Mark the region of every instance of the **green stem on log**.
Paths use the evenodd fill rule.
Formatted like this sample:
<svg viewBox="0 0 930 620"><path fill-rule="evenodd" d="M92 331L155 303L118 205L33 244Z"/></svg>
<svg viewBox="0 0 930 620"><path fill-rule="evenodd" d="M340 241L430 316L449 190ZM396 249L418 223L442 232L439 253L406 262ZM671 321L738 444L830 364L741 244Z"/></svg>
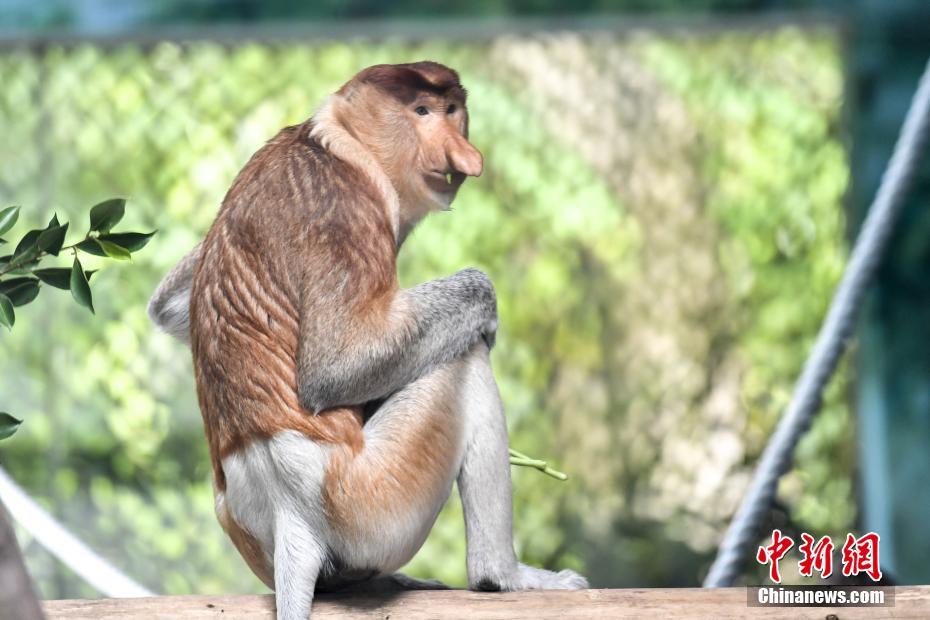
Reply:
<svg viewBox="0 0 930 620"><path fill-rule="evenodd" d="M563 481L568 480L568 475L549 466L546 461L532 458L516 450L509 448L510 465L530 467L534 468L558 480Z"/></svg>

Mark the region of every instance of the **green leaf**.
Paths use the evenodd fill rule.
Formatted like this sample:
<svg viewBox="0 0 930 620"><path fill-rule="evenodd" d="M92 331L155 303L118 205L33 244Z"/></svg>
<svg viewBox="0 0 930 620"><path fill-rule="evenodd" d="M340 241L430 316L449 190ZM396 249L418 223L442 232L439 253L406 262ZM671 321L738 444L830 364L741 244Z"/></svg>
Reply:
<svg viewBox="0 0 930 620"><path fill-rule="evenodd" d="M117 233L98 236L98 240L112 242L132 252L140 250L147 244L157 231L153 231L149 233L139 233L135 232Z"/></svg>
<svg viewBox="0 0 930 620"><path fill-rule="evenodd" d="M69 279L71 293L75 300L78 304L88 308L94 314L95 312L93 306L92 296L88 281L79 259L75 256Z"/></svg>
<svg viewBox="0 0 930 620"><path fill-rule="evenodd" d="M131 260L131 255L130 251L123 247L111 242L99 239L96 240L98 244L108 257L120 260Z"/></svg>
<svg viewBox="0 0 930 620"><path fill-rule="evenodd" d="M7 244L8 242L4 239L0 238L0 245Z"/></svg>
<svg viewBox="0 0 930 620"><path fill-rule="evenodd" d="M0 212L0 235L4 234L12 228L18 219L20 208L19 206L12 206L14 207L9 207Z"/></svg>
<svg viewBox="0 0 930 620"><path fill-rule="evenodd" d="M35 229L27 232L17 245L13 253L13 261L20 263L30 260L36 256L39 251L36 243L39 237L44 231L41 229Z"/></svg>
<svg viewBox="0 0 930 620"><path fill-rule="evenodd" d="M102 233L106 233L124 217L126 199L120 198L114 198L102 202L94 206L90 212L90 231L98 231Z"/></svg>
<svg viewBox="0 0 930 620"><path fill-rule="evenodd" d="M71 268L44 268L32 271L31 274L36 276L43 282L57 288L64 290L70 290L70 280ZM85 271L85 276L89 281L92 275L96 270Z"/></svg>
<svg viewBox="0 0 930 620"><path fill-rule="evenodd" d="M0 440L5 439L14 434L22 422L23 421L17 419L5 412L0 412Z"/></svg>
<svg viewBox="0 0 930 620"><path fill-rule="evenodd" d="M6 295L0 294L0 323L10 329L15 323L15 314L11 300Z"/></svg>
<svg viewBox="0 0 930 620"><path fill-rule="evenodd" d="M97 256L106 257L107 255L97 242L97 239L93 238L88 238L76 244L76 248L89 254Z"/></svg>
<svg viewBox="0 0 930 620"><path fill-rule="evenodd" d="M62 225L55 225L53 228L52 225L40 234L37 239L36 244L40 252L44 251L54 256L58 256L65 239L69 223ZM57 217L54 219L57 221Z"/></svg>
<svg viewBox="0 0 930 620"><path fill-rule="evenodd" d="M27 304L35 299L39 292L39 282L36 278L26 277L8 279L0 282L0 293L8 297L14 306L21 306Z"/></svg>

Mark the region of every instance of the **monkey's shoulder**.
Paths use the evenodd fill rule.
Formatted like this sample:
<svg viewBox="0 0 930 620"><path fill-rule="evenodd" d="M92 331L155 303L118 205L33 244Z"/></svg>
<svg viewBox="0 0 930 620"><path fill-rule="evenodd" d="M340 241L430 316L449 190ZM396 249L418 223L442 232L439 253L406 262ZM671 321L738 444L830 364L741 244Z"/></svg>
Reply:
<svg viewBox="0 0 930 620"><path fill-rule="evenodd" d="M309 123L284 128L255 153L239 174L225 197L220 213L228 212L233 218L266 221L269 215L288 221L292 224L305 223L336 213L340 216L371 216L383 211L380 204L384 200L370 179L355 166L339 158L312 136Z"/></svg>

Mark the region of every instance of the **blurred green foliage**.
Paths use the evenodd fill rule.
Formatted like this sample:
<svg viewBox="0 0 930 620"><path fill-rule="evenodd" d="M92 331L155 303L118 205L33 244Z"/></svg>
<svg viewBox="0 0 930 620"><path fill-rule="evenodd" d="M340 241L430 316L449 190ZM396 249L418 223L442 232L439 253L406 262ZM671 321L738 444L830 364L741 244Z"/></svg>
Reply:
<svg viewBox="0 0 930 620"><path fill-rule="evenodd" d="M525 468L514 468L517 547L526 562L582 570L596 586L697 585L806 355L844 261L842 200L848 177L839 124L843 72L835 33L789 29L686 37L640 32L623 38L595 35L504 36L485 43L384 41L306 44L193 42L102 48L84 44L13 49L0 54L0 130L0 199L41 207L22 216L35 221L115 193L131 196L141 226L161 231L127 276L102 265L96 294L109 300L92 323L54 299L5 340L0 382L8 407L29 421L0 451L1 463L70 528L142 583L165 594L261 591L215 522L206 453L187 349L151 328L144 304L161 276L203 235L235 174L257 147L284 125L304 120L325 97L364 65L432 58L457 68L470 92L471 136L485 156L486 174L465 184L452 212L433 215L414 233L401 254L401 281L408 286L471 265L486 269L497 286L502 327L493 359L508 412L513 448L546 457L572 477L565 485ZM823 413L799 451L799 467L784 480L781 498L797 526L824 533L846 531L854 519L850 418L842 378L831 387ZM464 584L464 541L460 503L453 498L409 572ZM28 540L27 559L45 597L94 594Z"/></svg>
<svg viewBox="0 0 930 620"><path fill-rule="evenodd" d="M26 232L15 245L0 237L0 246L9 245L9 253L0 256L0 325L12 331L16 318L16 308L32 303L45 285L69 291L75 302L94 313L92 292L88 282L94 271L84 271L79 253L125 260L130 260L132 251L141 250L155 233L114 232L110 230L124 217L126 200L119 198L104 200L90 209L88 229L83 238L69 245L64 245L70 223L61 224L55 213L46 226ZM22 207L12 206L0 211L0 235L9 233L17 222ZM0 441L13 435L23 421L6 412L0 412ZM71 267L56 267L40 266L45 258L58 257L63 252L72 254Z"/></svg>

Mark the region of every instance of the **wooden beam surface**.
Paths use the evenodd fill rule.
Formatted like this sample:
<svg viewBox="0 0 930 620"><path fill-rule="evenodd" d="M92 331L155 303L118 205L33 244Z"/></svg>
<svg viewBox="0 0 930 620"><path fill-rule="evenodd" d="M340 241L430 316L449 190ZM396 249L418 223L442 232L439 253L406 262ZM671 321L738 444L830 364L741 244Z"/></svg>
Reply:
<svg viewBox="0 0 930 620"><path fill-rule="evenodd" d="M832 615L839 620L895 618L930 619L930 586L896 587L894 607L803 608L799 607L748 607L746 588L731 588L708 590L692 588L672 589L614 589L571 591L531 591L515 593L483 593L460 590L407 592L391 595L319 595L314 602L313 620L421 620L443 618L465 618L469 620L523 620L661 618L674 620L707 618L826 619ZM117 618L142 619L274 619L273 597L269 595L220 595L216 596L168 596L134 599L45 600L44 607L49 619L102 620Z"/></svg>

